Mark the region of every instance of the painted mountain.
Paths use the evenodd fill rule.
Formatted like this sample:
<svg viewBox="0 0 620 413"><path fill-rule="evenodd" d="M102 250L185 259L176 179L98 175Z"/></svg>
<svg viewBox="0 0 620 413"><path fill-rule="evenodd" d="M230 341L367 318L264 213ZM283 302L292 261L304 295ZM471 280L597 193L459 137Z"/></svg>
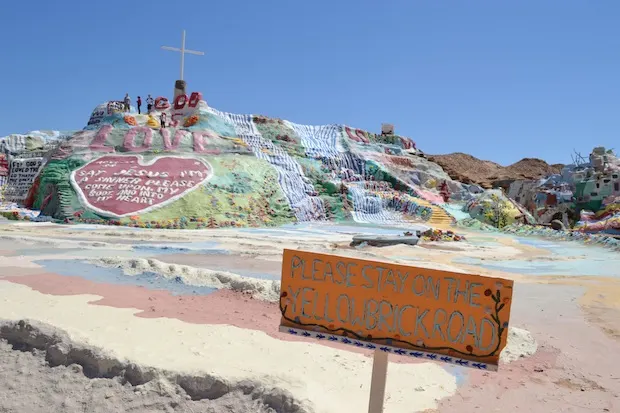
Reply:
<svg viewBox="0 0 620 413"><path fill-rule="evenodd" d="M121 102L110 101L96 107L86 127L57 142L56 148L44 157L35 180L23 201L26 205L58 220L144 227L171 228L266 226L313 220L351 220L375 223L403 223L411 221L450 223L455 219L444 199L463 204L479 198L481 187L455 182L436 164L427 160L411 139L396 135L375 134L343 125L308 126L257 115L240 115L221 112L208 106L199 93L183 95L171 102L159 97L152 112L138 115L133 108L126 110Z"/></svg>

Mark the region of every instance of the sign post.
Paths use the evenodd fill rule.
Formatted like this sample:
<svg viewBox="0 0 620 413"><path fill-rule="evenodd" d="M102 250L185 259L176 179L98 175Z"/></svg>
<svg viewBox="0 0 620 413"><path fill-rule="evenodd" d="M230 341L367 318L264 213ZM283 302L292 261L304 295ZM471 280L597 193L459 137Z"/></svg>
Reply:
<svg viewBox="0 0 620 413"><path fill-rule="evenodd" d="M381 350L375 350L374 352L372 373L371 382L369 406L368 413L382 413L385 396L385 391L389 356L388 353Z"/></svg>
<svg viewBox="0 0 620 413"><path fill-rule="evenodd" d="M396 264L294 250L284 250L280 300L279 304L281 313L280 331L321 341L336 342L374 351L374 356L369 407L369 413L382 413L383 407L389 354L408 356L428 361L437 361L487 371L497 371L501 351L506 345L513 286L513 282L507 279L413 267Z"/></svg>

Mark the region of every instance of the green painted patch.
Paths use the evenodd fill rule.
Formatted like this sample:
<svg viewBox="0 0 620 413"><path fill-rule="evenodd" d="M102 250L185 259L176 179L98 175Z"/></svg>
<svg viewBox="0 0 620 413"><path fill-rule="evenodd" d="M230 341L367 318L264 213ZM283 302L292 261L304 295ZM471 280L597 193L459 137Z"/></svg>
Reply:
<svg viewBox="0 0 620 413"><path fill-rule="evenodd" d="M213 166L213 177L199 189L194 191L166 206L149 213L140 215L140 221L168 222L183 217L203 220L213 226L249 226L280 225L294 221L293 214L277 182L277 173L267 162L250 156L234 155L220 155L203 158Z"/></svg>
<svg viewBox="0 0 620 413"><path fill-rule="evenodd" d="M264 139L270 140L271 142L280 147L291 156L300 157L305 157L305 150L301 143L301 138L297 135L293 129L288 126L281 119L274 119L258 116L254 116L254 123Z"/></svg>

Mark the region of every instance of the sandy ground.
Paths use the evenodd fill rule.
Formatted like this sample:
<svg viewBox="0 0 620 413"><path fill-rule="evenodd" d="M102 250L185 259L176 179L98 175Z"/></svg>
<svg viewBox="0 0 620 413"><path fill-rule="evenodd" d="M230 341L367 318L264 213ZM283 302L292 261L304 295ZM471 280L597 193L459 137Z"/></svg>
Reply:
<svg viewBox="0 0 620 413"><path fill-rule="evenodd" d="M146 413L155 412L187 412L230 413L234 412L253 413L270 413L275 411L240 391L235 393L230 393L218 399L193 401L182 388L165 380L155 380L144 385L135 386L117 379L88 378L79 364L64 366L49 367L42 352L36 350L32 352L16 351L6 341L0 340L0 412L7 413L90 412L95 413L124 412Z"/></svg>
<svg viewBox="0 0 620 413"><path fill-rule="evenodd" d="M0 346L0 395L0 411L197 411L357 412L366 410L371 363L369 353L285 336L277 332L278 312L276 305L266 300L272 282L279 279L281 251L285 247L400 262L412 265L500 276L516 280L511 324L524 330L513 336L510 350L505 352L499 373L487 373L400 358L391 358L385 412L453 412L500 411L563 412L620 411L620 335L620 279L588 276L576 273L545 276L507 272L457 262L464 256L487 262L523 261L525 265L551 264L580 257L566 257L501 236L468 233L469 242L428 244L416 247L348 248L352 232L363 232L360 228L329 228L317 225L271 231L220 230L210 231L133 231L125 228L27 225L0 225L0 320L35 320L68 335L77 355L84 353L80 346L92 346L102 353L100 360L123 360L158 371L158 379L139 384L129 384L125 373L115 372L111 378L86 378L77 365L49 367L44 364L45 351L23 352ZM63 260L66 266L87 260L92 264L78 276L60 265L51 270L40 260ZM211 294L187 294L188 286L215 288ZM213 390L225 386L213 396L202 397L195 387ZM212 274L228 271L241 278L230 280ZM98 274L99 270L118 271L114 276ZM582 247L584 256L595 250ZM139 278L148 271L150 279Z"/></svg>

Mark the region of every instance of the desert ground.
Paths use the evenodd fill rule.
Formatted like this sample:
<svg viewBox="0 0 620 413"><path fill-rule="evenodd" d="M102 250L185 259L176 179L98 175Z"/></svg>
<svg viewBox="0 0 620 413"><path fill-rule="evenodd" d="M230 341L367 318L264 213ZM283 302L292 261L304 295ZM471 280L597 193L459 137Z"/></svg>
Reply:
<svg viewBox="0 0 620 413"><path fill-rule="evenodd" d="M620 412L620 255L602 248L575 243L459 230L467 239L461 242L422 242L416 246L350 247L352 233L402 233L402 228L314 223L270 229L150 230L104 226L15 223L0 222L0 412L318 412L366 412L373 355L366 351L278 333L279 313L278 304L282 248L306 250L508 278L515 281L509 338L496 373L390 356L385 409L387 413L436 412Z"/></svg>

